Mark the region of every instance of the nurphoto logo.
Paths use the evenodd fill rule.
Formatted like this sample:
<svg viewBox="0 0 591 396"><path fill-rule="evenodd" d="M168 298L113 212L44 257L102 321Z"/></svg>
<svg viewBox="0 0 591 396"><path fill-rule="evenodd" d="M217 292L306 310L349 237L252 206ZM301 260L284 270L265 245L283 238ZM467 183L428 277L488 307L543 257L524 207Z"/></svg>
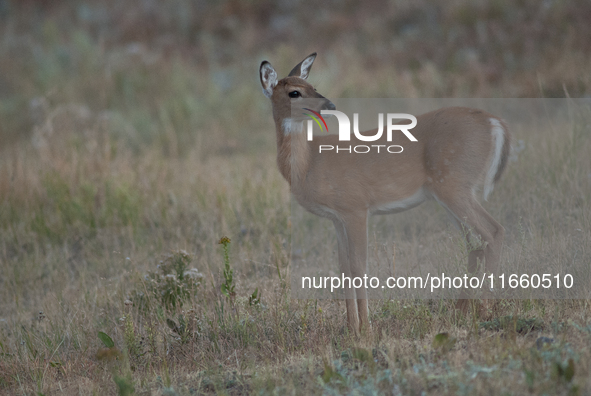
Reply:
<svg viewBox="0 0 591 396"><path fill-rule="evenodd" d="M307 141L313 141L313 122L314 120L321 130L325 129L328 134L328 127L323 115L331 116L335 116L339 125L339 130L338 139L342 142L351 142L351 123L349 118L345 113L335 110L320 110L320 113L308 108L303 108L313 114L303 113L311 118L307 123ZM410 114L400 113L386 113L386 138L387 142L392 142L393 131L401 131L411 142L417 142L417 139L408 131L417 125L417 118ZM319 152L328 151L355 153L368 153L373 150L381 152L396 153L402 153L403 147L399 145L371 144L373 145L351 145L347 146L319 145ZM384 131L384 113L378 113L378 127L374 135L367 136L360 133L359 128L359 113L353 113L353 132L356 139L363 142L374 142L382 138ZM394 120L410 120L409 124L395 124Z"/></svg>

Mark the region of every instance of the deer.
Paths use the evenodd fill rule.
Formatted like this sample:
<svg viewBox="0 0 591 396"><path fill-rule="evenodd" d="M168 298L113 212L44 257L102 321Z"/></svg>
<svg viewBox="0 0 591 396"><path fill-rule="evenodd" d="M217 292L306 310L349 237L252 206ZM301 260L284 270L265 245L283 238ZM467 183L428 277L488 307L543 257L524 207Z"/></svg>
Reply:
<svg viewBox="0 0 591 396"><path fill-rule="evenodd" d="M311 142L307 139L304 126L306 118L292 114L292 106L306 99L314 99L315 108L309 110L328 113L337 109L333 103L319 93L307 80L317 54L313 53L297 64L285 78L278 80L277 73L267 60L260 64L260 80L264 95L271 100L277 143L277 163L280 173L287 181L293 196L301 206L311 213L332 220L336 231L338 263L343 274L348 277L363 277L367 269L368 251L368 219L370 215L402 212L433 199L443 207L457 228L465 231L464 238L468 248L468 272L473 273L483 264L486 273L493 273L498 269L505 230L481 205L477 199L477 192L482 188L485 201L505 169L510 150L510 133L505 121L482 110L463 107L447 107L416 116L417 123L411 133L417 140L411 142L402 134L393 135L391 144L405 143L403 152L399 154L369 153L361 155L346 155L332 151L319 152L320 145L337 145L339 136L332 134L314 137ZM346 287L345 292L347 322L348 330L357 336L371 331L367 293L365 288ZM456 306L466 311L466 298L459 298ZM352 144L358 138L351 136ZM365 133L375 134L376 130Z"/></svg>

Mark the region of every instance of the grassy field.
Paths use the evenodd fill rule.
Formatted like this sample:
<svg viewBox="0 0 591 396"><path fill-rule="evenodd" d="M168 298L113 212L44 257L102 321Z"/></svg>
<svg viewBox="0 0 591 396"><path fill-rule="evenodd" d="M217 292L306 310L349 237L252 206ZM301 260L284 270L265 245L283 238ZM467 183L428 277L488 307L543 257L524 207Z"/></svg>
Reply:
<svg viewBox="0 0 591 396"><path fill-rule="evenodd" d="M275 167L275 135L268 101L261 93L258 72L260 61L267 58L282 74L314 50L320 53L309 80L328 98L512 97L557 98L591 96L591 5L585 1L449 1L443 6L432 1L343 3L340 8L308 2L169 1L165 6L149 1L0 1L0 394L154 394L161 395L210 394L591 394L591 307L587 300L503 300L495 305L492 319L453 311L453 301L407 300L370 300L373 333L359 340L347 332L343 301L297 299L292 290L292 234L297 234L288 187ZM589 103L575 102L568 126L544 124L513 128L513 159L485 206L508 230L502 265L522 270L544 262L553 267L591 264L591 137ZM435 205L427 204L411 211L372 222L372 251L378 252L385 243L395 243L398 261L413 266L440 260L450 262L467 260L458 234ZM334 240L330 224L319 223L326 231L325 253L330 257Z"/></svg>

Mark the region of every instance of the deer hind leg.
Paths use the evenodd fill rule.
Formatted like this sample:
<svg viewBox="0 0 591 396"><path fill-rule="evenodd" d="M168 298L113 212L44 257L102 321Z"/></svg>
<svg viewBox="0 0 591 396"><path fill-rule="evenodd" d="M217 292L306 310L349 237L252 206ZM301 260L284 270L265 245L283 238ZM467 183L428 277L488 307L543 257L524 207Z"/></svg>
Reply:
<svg viewBox="0 0 591 396"><path fill-rule="evenodd" d="M468 273L478 276L484 272L478 269L478 263L484 262L484 271L488 274L497 272L504 235L504 229L476 200L471 192L463 195L463 199L458 199L459 194L454 197L438 196L438 200L454 220L456 224L462 231L466 233L466 240L469 253L468 258ZM469 305L466 299L467 295L464 291L460 296L460 301L458 301L458 308L466 311Z"/></svg>
<svg viewBox="0 0 591 396"><path fill-rule="evenodd" d="M484 220L483 220L488 226L491 231L493 241L488 246L490 250L485 250L485 255L486 259L485 264L485 271L488 273L496 273L498 270L503 241L504 241L505 230L503 226L494 219L479 203L475 201L476 209Z"/></svg>
<svg viewBox="0 0 591 396"><path fill-rule="evenodd" d="M498 274L500 258L505 231L502 225L497 222L479 203L475 201L475 207L478 213L481 215L482 223L487 225L490 230L492 238L492 242L488 243L484 251L485 261L485 266L484 271L488 274ZM488 287L483 289L484 292L482 298L483 306L480 307L480 317L489 317L494 311L495 302L492 298L492 292Z"/></svg>
<svg viewBox="0 0 591 396"><path fill-rule="evenodd" d="M469 255L468 272L477 272L477 260L484 261L484 272L489 273L495 273L498 269L502 245L504 237L504 228L474 199L470 205L474 216L472 221L466 222L471 231L467 233L467 239L469 251Z"/></svg>

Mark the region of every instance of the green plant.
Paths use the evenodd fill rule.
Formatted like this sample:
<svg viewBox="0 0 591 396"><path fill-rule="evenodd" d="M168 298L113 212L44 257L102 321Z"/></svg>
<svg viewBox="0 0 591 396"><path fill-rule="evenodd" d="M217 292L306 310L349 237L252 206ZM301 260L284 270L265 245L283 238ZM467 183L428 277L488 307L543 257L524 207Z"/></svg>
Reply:
<svg viewBox="0 0 591 396"><path fill-rule="evenodd" d="M131 357L138 357L140 354L140 345L137 338L132 316L129 312L124 318L124 336L125 344L127 348L128 355Z"/></svg>
<svg viewBox="0 0 591 396"><path fill-rule="evenodd" d="M257 287L250 297L249 298L249 305L252 306L257 306L261 304L261 297L262 291L260 294L258 289Z"/></svg>
<svg viewBox="0 0 591 396"><path fill-rule="evenodd" d="M231 242L230 238L224 236L220 239L219 244L221 244L223 252L224 268L223 272L224 282L221 286L221 292L233 303L235 299L236 294L235 289L235 284L233 280L233 270L230 266L229 251L230 242Z"/></svg>

